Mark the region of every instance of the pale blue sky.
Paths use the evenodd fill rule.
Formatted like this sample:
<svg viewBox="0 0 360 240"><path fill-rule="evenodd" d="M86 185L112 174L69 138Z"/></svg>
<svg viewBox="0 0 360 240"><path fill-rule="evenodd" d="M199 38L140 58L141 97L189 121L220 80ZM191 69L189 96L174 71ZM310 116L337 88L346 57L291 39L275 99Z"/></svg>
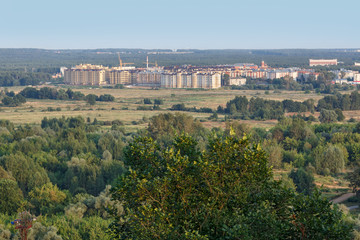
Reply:
<svg viewBox="0 0 360 240"><path fill-rule="evenodd" d="M71 0L56 1L52 0L3 0L0 4L1 9L0 20L0 48L47 48L52 49L107 48L158 48L181 49L187 48L206 49L254 49L277 48L360 48L360 0L344 0L340 1L328 0L261 0L256 1L230 0L172 0L103 0L99 1Z"/></svg>

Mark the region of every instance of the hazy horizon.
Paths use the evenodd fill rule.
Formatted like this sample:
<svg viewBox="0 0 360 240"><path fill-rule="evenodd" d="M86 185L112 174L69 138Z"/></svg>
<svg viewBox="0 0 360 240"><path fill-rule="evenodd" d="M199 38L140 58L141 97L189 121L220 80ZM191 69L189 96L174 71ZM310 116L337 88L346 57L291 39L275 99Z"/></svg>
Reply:
<svg viewBox="0 0 360 240"><path fill-rule="evenodd" d="M184 50L198 50L202 51L213 50L221 50L219 51L228 50L359 50L360 52L360 45L359 47L349 48L208 48L204 49L196 48L180 48L176 49L166 48L149 48L135 47L131 48L119 47L111 47L107 48L107 47L85 48L52 48L30 47L0 47L0 49L24 49L45 50L68 50L70 51L75 50L73 51L80 50L114 50L118 49L139 50L170 50L172 51L177 50L175 51Z"/></svg>

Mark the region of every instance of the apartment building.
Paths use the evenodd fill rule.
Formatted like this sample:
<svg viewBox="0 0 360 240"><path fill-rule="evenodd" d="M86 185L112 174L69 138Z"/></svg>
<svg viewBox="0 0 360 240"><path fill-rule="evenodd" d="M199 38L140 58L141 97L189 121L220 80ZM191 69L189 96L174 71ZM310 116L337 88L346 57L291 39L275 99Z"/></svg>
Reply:
<svg viewBox="0 0 360 240"><path fill-rule="evenodd" d="M187 73L189 72L181 73L176 73L168 72L170 73L165 73L161 74L161 87L164 88L198 88L213 89L220 88L221 86L221 74L217 73Z"/></svg>
<svg viewBox="0 0 360 240"><path fill-rule="evenodd" d="M106 84L106 79L105 74L106 72L104 67L97 65L92 65L86 64L88 65L79 65L73 68L64 70L64 81L66 84L75 85L84 85L97 86Z"/></svg>
<svg viewBox="0 0 360 240"><path fill-rule="evenodd" d="M162 73L158 71L144 71L142 72L138 72L137 75L136 84L140 86L149 86L156 87L161 85L161 75Z"/></svg>
<svg viewBox="0 0 360 240"><path fill-rule="evenodd" d="M310 68L312 66L323 66L336 65L338 64L337 59L309 59L309 64Z"/></svg>
<svg viewBox="0 0 360 240"><path fill-rule="evenodd" d="M108 79L108 83L112 85L119 84L123 84L125 85L130 84L132 83L131 78L131 74L129 71L115 70L111 70L106 72L106 79Z"/></svg>
<svg viewBox="0 0 360 240"><path fill-rule="evenodd" d="M294 79L295 81L298 77L298 73L297 71L293 71L289 69L284 69L280 70L276 70L268 71L266 75L266 78L269 79L274 80L272 79L277 79L286 77L290 77Z"/></svg>

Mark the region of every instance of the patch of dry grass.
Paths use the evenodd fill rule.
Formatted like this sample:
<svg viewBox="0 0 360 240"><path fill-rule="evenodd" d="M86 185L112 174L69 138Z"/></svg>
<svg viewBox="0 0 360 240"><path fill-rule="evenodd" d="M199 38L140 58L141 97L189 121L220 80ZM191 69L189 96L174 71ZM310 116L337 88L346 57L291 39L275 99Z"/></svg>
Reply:
<svg viewBox="0 0 360 240"><path fill-rule="evenodd" d="M198 90L176 89L161 89L137 88L139 87L120 89L115 89L74 87L73 91L79 91L85 94L94 94L98 95L107 94L111 94L116 98L116 102L98 102L93 106L88 105L85 101L38 100L29 98L27 103L20 107L14 108L8 108L4 107L0 108L0 119L6 119L18 124L26 123L39 124L44 117L60 117L81 116L85 118L90 117L91 121L95 118L105 121L111 121L117 119L123 121L126 125L131 126L133 121L140 121L144 117L150 117L162 113L169 112L169 108L174 104L183 103L188 107L195 107L199 108L204 107L215 109L220 105L225 106L227 101L231 100L236 96L245 96L249 99L252 97L260 97L268 99L277 100L291 99L295 101L303 101L310 98L317 100L323 97L321 95L313 94L304 94L304 92L284 91L277 93L270 91L270 94L265 94L264 90L226 90L222 89L216 90ZM157 99L162 99L165 103L159 107L165 110L153 111L142 111L136 110L138 106L143 106L142 102L144 98ZM224 123L211 121L207 120L211 114L207 113L202 113L186 112L196 118L202 119L204 125L209 128L216 127L224 127ZM253 127L260 127L269 128L275 125L277 121L273 120L263 121L246 120L241 121ZM356 112L344 113L347 118L353 117L359 118ZM24 87L12 87L7 90L17 92L21 91ZM60 107L61 111L54 111L48 112L48 108L57 108ZM219 120L225 117L219 114ZM142 127L142 125L135 125L135 127ZM40 85L38 88L45 87Z"/></svg>

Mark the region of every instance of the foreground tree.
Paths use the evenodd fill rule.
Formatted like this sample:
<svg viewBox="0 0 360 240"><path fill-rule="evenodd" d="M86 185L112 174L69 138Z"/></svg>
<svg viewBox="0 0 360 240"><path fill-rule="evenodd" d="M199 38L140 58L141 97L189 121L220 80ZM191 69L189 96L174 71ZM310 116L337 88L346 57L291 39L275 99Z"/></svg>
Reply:
<svg viewBox="0 0 360 240"><path fill-rule="evenodd" d="M222 139L214 137L210 139L206 151L199 153L195 140L189 136L183 135L174 140L172 146L166 149L162 149L150 138L145 137L136 139L127 147L126 156L126 163L129 167L129 171L119 178L117 185L112 190L113 200L123 203L124 215L119 215L114 211L115 220L110 227L111 237L118 239L350 239L350 232L351 226L346 225L342 218L342 213L317 194L308 196L298 195L292 190L284 188L279 182L272 181L270 169L268 165L265 152L257 145L251 145L246 137L239 139L233 136Z"/></svg>

